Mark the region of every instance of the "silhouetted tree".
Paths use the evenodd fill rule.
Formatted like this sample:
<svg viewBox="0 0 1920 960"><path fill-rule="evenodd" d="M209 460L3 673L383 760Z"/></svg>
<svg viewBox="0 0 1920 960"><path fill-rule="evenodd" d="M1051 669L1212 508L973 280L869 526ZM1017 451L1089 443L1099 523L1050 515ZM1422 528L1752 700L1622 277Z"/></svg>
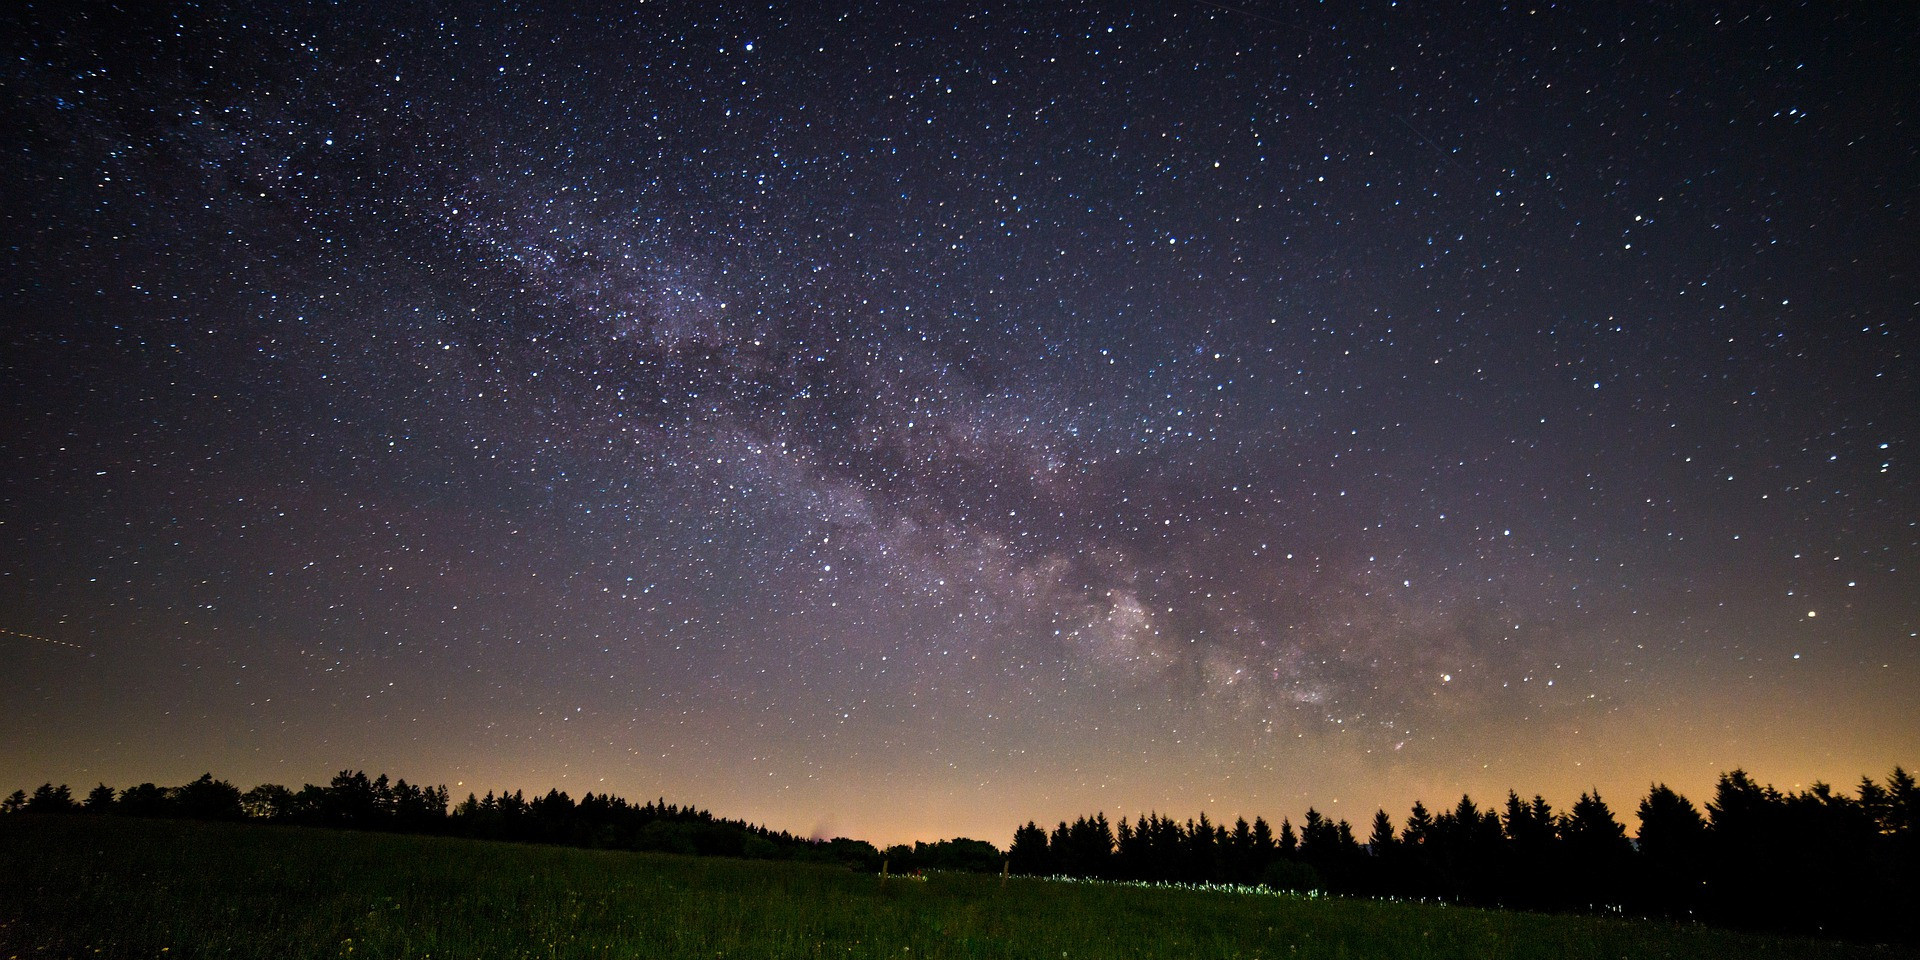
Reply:
<svg viewBox="0 0 1920 960"><path fill-rule="evenodd" d="M240 791L229 782L215 779L208 773L187 784L169 791L174 815L196 819L213 820L236 820L244 817Z"/></svg>
<svg viewBox="0 0 1920 960"><path fill-rule="evenodd" d="M334 777L326 790L322 814L326 822L336 825L355 827L370 827L376 825L380 811L373 782L363 772L343 770Z"/></svg>
<svg viewBox="0 0 1920 960"><path fill-rule="evenodd" d="M1045 875L1050 872L1047 833L1030 820L1025 826L1016 829L1008 852L1009 868L1011 872L1026 875Z"/></svg>
<svg viewBox="0 0 1920 960"><path fill-rule="evenodd" d="M445 786L425 787L410 784L403 778L394 783L392 790L393 803L391 816L397 829L412 831L427 831L438 829L446 814L448 803L448 796ZM587 823L577 823L572 825L574 834L568 838L569 842L584 842L592 831ZM583 800L582 807L586 806L588 800ZM583 815L580 820L589 819Z"/></svg>
<svg viewBox="0 0 1920 960"><path fill-rule="evenodd" d="M1887 927L1888 934L1909 943L1920 942L1920 911L1910 909L1911 903L1920 902L1920 789L1916 789L1915 778L1901 767L1896 766L1888 778L1885 790L1887 797L1885 805L1875 813L1882 839L1877 845L1876 862L1883 865L1878 874L1886 879L1884 886L1886 896L1910 907L1886 912L1882 915L1892 921Z"/></svg>
<svg viewBox="0 0 1920 960"><path fill-rule="evenodd" d="M86 812L91 813L108 813L112 811L116 798L116 793L114 789L101 782L88 793L83 805Z"/></svg>
<svg viewBox="0 0 1920 960"><path fill-rule="evenodd" d="M69 786L63 783L57 787L50 783L46 783L35 789L27 799L24 808L26 812L38 814L66 814L79 811L79 807L73 798Z"/></svg>
<svg viewBox="0 0 1920 960"><path fill-rule="evenodd" d="M1231 831L1227 833L1221 847L1221 874L1226 882L1242 884L1257 880L1257 876L1250 875L1252 839L1251 825L1243 817L1237 817Z"/></svg>
<svg viewBox="0 0 1920 960"><path fill-rule="evenodd" d="M1138 863L1140 859L1140 844L1135 833L1135 829L1124 816L1117 821L1114 866L1115 876L1122 879L1138 879Z"/></svg>
<svg viewBox="0 0 1920 960"><path fill-rule="evenodd" d="M1403 832L1403 842L1410 847L1420 847L1430 842L1434 834L1434 819L1422 802L1415 800Z"/></svg>
<svg viewBox="0 0 1920 960"><path fill-rule="evenodd" d="M1897 765L1889 776L1887 785L1888 801L1881 825L1886 832L1911 836L1920 836L1920 787L1916 787L1915 777Z"/></svg>
<svg viewBox="0 0 1920 960"><path fill-rule="evenodd" d="M1050 834L1048 847L1050 866L1057 873L1076 876L1077 866L1073 861L1073 852L1070 840L1068 823L1061 820Z"/></svg>
<svg viewBox="0 0 1920 960"><path fill-rule="evenodd" d="M286 820L291 818L295 809L295 795L286 787L278 784L265 783L256 786L241 796L241 808L248 817L257 819Z"/></svg>
<svg viewBox="0 0 1920 960"><path fill-rule="evenodd" d="M1463 794L1455 808L1435 816L1425 846L1429 863L1439 881L1439 892L1447 896L1462 897L1478 902L1491 902L1497 890L1498 868L1502 853L1503 832L1497 816L1491 810L1483 814L1469 796Z"/></svg>
<svg viewBox="0 0 1920 960"><path fill-rule="evenodd" d="M1531 851L1546 851L1557 838L1558 834L1556 822L1549 805L1537 795L1531 803L1521 800L1517 794L1510 790L1502 826L1506 838L1518 848Z"/></svg>
<svg viewBox="0 0 1920 960"><path fill-rule="evenodd" d="M1912 913L1911 905L1886 896L1890 870L1862 870L1888 849L1877 819L1861 802L1835 791L1825 782L1816 782L1807 790L1785 798L1785 827L1795 841L1780 856L1791 888L1808 923L1806 928L1816 932L1829 928L1854 929L1885 926L1877 921L1893 913Z"/></svg>
<svg viewBox="0 0 1920 960"><path fill-rule="evenodd" d="M957 837L932 843L916 842L912 849L911 861L916 869L982 873L998 871L1002 863L1002 855L998 848L988 842L962 837Z"/></svg>
<svg viewBox="0 0 1920 960"><path fill-rule="evenodd" d="M1375 857L1391 857L1399 844L1392 818L1383 809L1379 809L1373 817L1366 852Z"/></svg>
<svg viewBox="0 0 1920 960"><path fill-rule="evenodd" d="M1502 904L1533 909L1548 909L1562 904L1566 898L1566 869L1561 861L1557 820L1550 806L1538 795L1529 803L1510 789L1501 822L1505 842L1498 863L1497 896Z"/></svg>
<svg viewBox="0 0 1920 960"><path fill-rule="evenodd" d="M1617 905L1624 893L1632 848L1622 827L1597 791L1583 792L1560 824L1560 833L1567 851L1569 870L1569 892L1577 905L1593 908Z"/></svg>
<svg viewBox="0 0 1920 960"><path fill-rule="evenodd" d="M1262 817L1256 817L1251 828L1250 857L1246 882L1251 883L1258 882L1263 876L1268 865L1276 859L1279 854L1278 844L1268 823Z"/></svg>
<svg viewBox="0 0 1920 960"><path fill-rule="evenodd" d="M1190 882L1215 882L1218 878L1218 837L1215 828L1203 811L1197 822L1187 821L1186 830L1188 843L1187 868L1181 878Z"/></svg>
<svg viewBox="0 0 1920 960"><path fill-rule="evenodd" d="M1783 842L1784 801L1778 792L1753 781L1744 770L1738 769L1720 775L1713 798L1707 805L1709 820L1708 836L1711 866L1706 890L1708 909L1715 916L1739 923L1756 923L1768 915L1789 909L1790 904L1772 875L1777 862L1776 847Z"/></svg>
<svg viewBox="0 0 1920 960"><path fill-rule="evenodd" d="M1644 894L1641 902L1643 909L1675 916L1687 916L1700 907L1705 874L1707 827L1705 819L1688 799L1662 784L1655 784L1637 810L1640 826L1637 836L1643 879L1637 888Z"/></svg>
<svg viewBox="0 0 1920 960"><path fill-rule="evenodd" d="M289 819L301 823L325 823L328 806L328 796L327 789L313 784L304 784L300 790L295 793Z"/></svg>
<svg viewBox="0 0 1920 960"><path fill-rule="evenodd" d="M882 858L878 850L868 842L847 838L835 838L820 846L824 861L839 863L850 868L867 872L878 872Z"/></svg>
<svg viewBox="0 0 1920 960"><path fill-rule="evenodd" d="M910 873L920 867L914 854L916 847L905 844L896 844L886 848L881 852L884 866L890 873L897 874Z"/></svg>
<svg viewBox="0 0 1920 960"><path fill-rule="evenodd" d="M1349 889L1359 878L1359 865L1362 855L1349 823L1345 820L1333 821L1310 807L1304 817L1299 847L1299 858L1314 868L1329 886L1335 889Z"/></svg>
<svg viewBox="0 0 1920 960"><path fill-rule="evenodd" d="M1609 807L1596 791L1583 792L1561 824L1560 831L1570 850L1578 854L1601 855L1623 855L1631 851L1623 826L1617 822Z"/></svg>
<svg viewBox="0 0 1920 960"><path fill-rule="evenodd" d="M1079 817L1070 825L1063 822L1055 832L1049 848L1052 869L1069 875L1087 877L1106 877L1112 873L1115 837L1107 820L1102 812L1091 818Z"/></svg>
<svg viewBox="0 0 1920 960"><path fill-rule="evenodd" d="M1315 809L1310 806L1304 815L1299 847L1300 858L1318 866L1320 861L1331 859L1337 840L1335 826Z"/></svg>
<svg viewBox="0 0 1920 960"><path fill-rule="evenodd" d="M577 806L567 794L551 788L545 796L537 797L528 804L528 811L531 821L527 826L532 839L540 842L557 843L571 843L577 841L573 828L573 815Z"/></svg>
<svg viewBox="0 0 1920 960"><path fill-rule="evenodd" d="M1139 850L1139 858L1136 863L1136 879L1157 880L1171 880L1181 876L1184 863L1185 838L1178 824L1170 818L1161 816L1155 812L1136 821L1135 837Z"/></svg>
<svg viewBox="0 0 1920 960"><path fill-rule="evenodd" d="M168 791L150 782L145 782L122 791L116 803L117 812L123 815L142 817L162 817L171 815L172 806Z"/></svg>

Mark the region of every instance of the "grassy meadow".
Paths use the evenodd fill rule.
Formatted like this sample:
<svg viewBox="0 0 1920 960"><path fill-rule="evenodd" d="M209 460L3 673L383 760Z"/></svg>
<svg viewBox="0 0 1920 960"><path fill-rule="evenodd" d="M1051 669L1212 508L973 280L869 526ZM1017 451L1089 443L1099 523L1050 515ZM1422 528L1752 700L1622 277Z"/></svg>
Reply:
<svg viewBox="0 0 1920 960"><path fill-rule="evenodd" d="M1893 957L1896 951L1663 924L1418 905L1135 888L960 875L886 881L833 867L530 846L439 838L282 827L78 816L45 818L0 817L0 957L471 958L716 958L735 957L899 958L1637 958Z"/></svg>

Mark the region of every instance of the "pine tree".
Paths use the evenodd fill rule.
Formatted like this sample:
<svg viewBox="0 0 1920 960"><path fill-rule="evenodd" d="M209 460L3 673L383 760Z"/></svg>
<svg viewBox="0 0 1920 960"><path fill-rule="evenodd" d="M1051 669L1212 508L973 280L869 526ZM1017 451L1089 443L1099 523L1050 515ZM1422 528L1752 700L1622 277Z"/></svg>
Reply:
<svg viewBox="0 0 1920 960"><path fill-rule="evenodd" d="M1763 787L1754 781L1741 769L1721 774L1716 787L1715 798L1708 805L1710 831L1721 837L1736 840L1768 832L1783 798L1771 786Z"/></svg>
<svg viewBox="0 0 1920 960"><path fill-rule="evenodd" d="M1392 819L1384 809L1379 809L1374 816L1371 831L1367 845L1368 851L1373 857L1392 857L1398 844Z"/></svg>
<svg viewBox="0 0 1920 960"><path fill-rule="evenodd" d="M1639 805L1638 858L1644 880L1635 886L1645 909L1682 917L1691 915L1701 904L1707 877L1707 853L1708 831L1706 820L1688 799L1663 784L1655 784Z"/></svg>
<svg viewBox="0 0 1920 960"><path fill-rule="evenodd" d="M1253 882L1258 875L1252 872L1253 852L1252 829L1244 817L1237 817L1233 829L1224 846L1223 861L1225 877L1229 882L1241 884Z"/></svg>
<svg viewBox="0 0 1920 960"><path fill-rule="evenodd" d="M1252 876L1256 879L1263 875L1265 868L1278 854L1278 844L1268 823L1261 817L1256 817L1251 830Z"/></svg>
<svg viewBox="0 0 1920 960"><path fill-rule="evenodd" d="M1915 778L1901 767L1896 766L1888 778L1887 789L1889 797L1887 830L1891 833L1908 836L1920 835L1920 787L1916 786Z"/></svg>
<svg viewBox="0 0 1920 960"><path fill-rule="evenodd" d="M1310 807L1304 817L1299 852L1301 858L1318 866L1333 859L1338 846L1337 828L1315 809Z"/></svg>
<svg viewBox="0 0 1920 960"><path fill-rule="evenodd" d="M1408 847L1418 847L1431 843L1434 838L1435 820L1422 802L1416 800L1412 807L1403 832L1402 842Z"/></svg>
<svg viewBox="0 0 1920 960"><path fill-rule="evenodd" d="M1185 878L1191 882L1210 882L1217 879L1218 852L1216 831L1206 814L1202 812L1197 823L1189 821L1187 826L1189 857Z"/></svg>
<svg viewBox="0 0 1920 960"><path fill-rule="evenodd" d="M31 796L27 798L25 805L26 812L40 814L64 814L76 811L78 807L67 784L62 784L57 787L50 783L46 783L36 789Z"/></svg>
<svg viewBox="0 0 1920 960"><path fill-rule="evenodd" d="M1642 800L1637 810L1640 826L1637 836L1640 853L1655 862L1673 864L1698 858L1707 830L1706 821L1690 801L1662 783L1652 786L1647 797Z"/></svg>
<svg viewBox="0 0 1920 960"><path fill-rule="evenodd" d="M1878 831L1884 834L1892 832L1891 816L1892 805L1891 794L1868 776L1863 776L1858 789L1859 796L1858 803L1863 812L1873 821Z"/></svg>
<svg viewBox="0 0 1920 960"><path fill-rule="evenodd" d="M1560 822L1560 832L1571 850L1585 854L1605 854L1629 851L1624 826L1618 823L1608 806L1596 791L1583 792L1570 811Z"/></svg>
<svg viewBox="0 0 1920 960"><path fill-rule="evenodd" d="M1543 798L1536 796L1531 803L1520 800L1516 792L1510 791L1507 801L1503 829L1504 834L1519 850L1530 853L1543 852L1557 836L1556 823L1550 808Z"/></svg>
<svg viewBox="0 0 1920 960"><path fill-rule="evenodd" d="M1086 855L1090 861L1091 875L1104 878L1113 876L1115 858L1117 850L1117 839L1109 822L1102 812L1097 812L1090 824L1088 835L1088 851Z"/></svg>

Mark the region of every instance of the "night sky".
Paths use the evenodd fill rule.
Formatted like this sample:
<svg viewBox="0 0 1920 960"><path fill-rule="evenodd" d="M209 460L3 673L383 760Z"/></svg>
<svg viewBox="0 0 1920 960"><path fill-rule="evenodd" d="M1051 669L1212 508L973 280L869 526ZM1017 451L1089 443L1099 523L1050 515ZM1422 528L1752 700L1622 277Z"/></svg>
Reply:
<svg viewBox="0 0 1920 960"><path fill-rule="evenodd" d="M0 36L0 786L320 782L346 767L468 789L659 796L798 833L889 842L966 835L1004 844L1017 824L1093 813L1336 818L1540 792L1559 808L1596 786L1625 817L1654 780L1703 801L1723 769L1789 788L1920 765L1920 15L1904 4L1165 3L637 3L624 15L490 3L322 6L12 3Z"/></svg>

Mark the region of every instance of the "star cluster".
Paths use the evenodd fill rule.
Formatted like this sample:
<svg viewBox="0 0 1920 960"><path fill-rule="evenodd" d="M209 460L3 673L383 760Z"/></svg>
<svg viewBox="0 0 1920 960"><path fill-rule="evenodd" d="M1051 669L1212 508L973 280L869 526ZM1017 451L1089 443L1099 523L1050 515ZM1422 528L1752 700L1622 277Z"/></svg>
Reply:
<svg viewBox="0 0 1920 960"><path fill-rule="evenodd" d="M1920 490L1905 462L1916 436L1915 23L1889 10L1178 4L722 5L667 3L616 15L457 4L415 11L21 4L6 16L4 354L0 354L0 589L8 710L0 768L19 781L319 780L346 766L459 785L668 795L783 828L891 840L970 834L1002 842L1014 823L1104 809L1291 815L1310 802L1353 817L1462 792L1695 789L1740 764L1781 782L1840 780L1915 758Z"/></svg>

